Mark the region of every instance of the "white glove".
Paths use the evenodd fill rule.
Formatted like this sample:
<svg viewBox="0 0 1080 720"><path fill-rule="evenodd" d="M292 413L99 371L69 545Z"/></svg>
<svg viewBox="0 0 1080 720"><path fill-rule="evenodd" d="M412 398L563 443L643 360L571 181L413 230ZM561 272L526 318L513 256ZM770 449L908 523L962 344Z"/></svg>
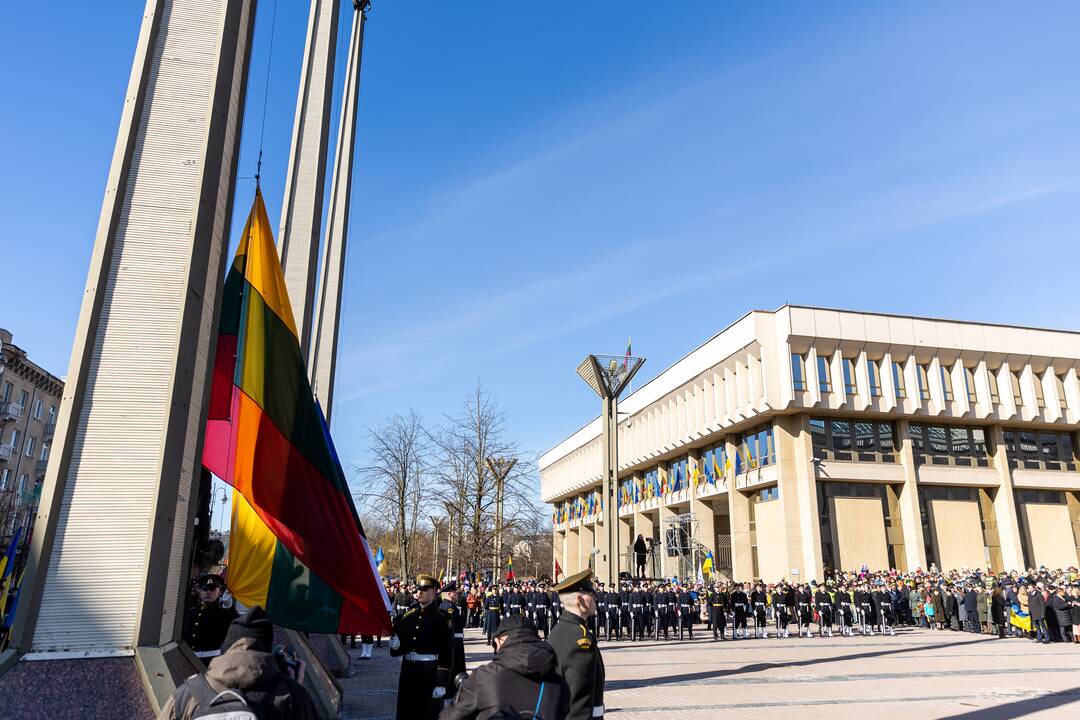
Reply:
<svg viewBox="0 0 1080 720"><path fill-rule="evenodd" d="M444 687L438 686L433 689L432 696L433 699L441 699L445 696L446 692L446 688Z"/></svg>
<svg viewBox="0 0 1080 720"><path fill-rule="evenodd" d="M390 637L389 644L389 648L393 651L397 651L400 647L400 639L395 635Z"/></svg>

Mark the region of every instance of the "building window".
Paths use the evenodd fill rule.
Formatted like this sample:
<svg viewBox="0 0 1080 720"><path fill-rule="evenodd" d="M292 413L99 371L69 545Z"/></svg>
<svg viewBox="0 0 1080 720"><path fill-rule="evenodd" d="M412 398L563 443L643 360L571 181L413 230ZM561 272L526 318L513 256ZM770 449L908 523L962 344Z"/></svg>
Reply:
<svg viewBox="0 0 1080 720"><path fill-rule="evenodd" d="M895 428L892 422L853 422L845 419L825 418L810 418L809 425L813 443L814 457L818 459L895 462L895 458L892 454L895 449Z"/></svg>
<svg viewBox="0 0 1080 720"><path fill-rule="evenodd" d="M857 391L855 365L854 360L850 358L842 358L842 365L845 394L850 395L855 395Z"/></svg>
<svg viewBox="0 0 1080 720"><path fill-rule="evenodd" d="M917 367L917 374L918 388L920 399L924 401L929 400L929 387L927 369L926 365L920 363Z"/></svg>
<svg viewBox="0 0 1080 720"><path fill-rule="evenodd" d="M35 420L42 420L43 402L40 398L34 401L33 416Z"/></svg>
<svg viewBox="0 0 1080 720"><path fill-rule="evenodd" d="M1014 402L1017 407L1021 407L1023 403L1019 373L1015 371L1010 371L1009 375L1010 377L1011 388Z"/></svg>
<svg viewBox="0 0 1080 720"><path fill-rule="evenodd" d="M804 368L804 360L802 356L793 352L791 355L791 366L793 385L794 391L806 391L806 386Z"/></svg>
<svg viewBox="0 0 1080 720"><path fill-rule="evenodd" d="M25 390L21 392L20 406L25 409L29 409L30 396L29 392Z"/></svg>
<svg viewBox="0 0 1080 720"><path fill-rule="evenodd" d="M5 468L0 473L0 491L4 491L7 490L10 477L11 473L11 469Z"/></svg>
<svg viewBox="0 0 1080 720"><path fill-rule="evenodd" d="M774 445L770 425L765 425L742 434L739 441L740 471L765 466L775 463Z"/></svg>
<svg viewBox="0 0 1080 720"><path fill-rule="evenodd" d="M39 460L45 462L48 458L49 445L46 443L42 443Z"/></svg>
<svg viewBox="0 0 1080 720"><path fill-rule="evenodd" d="M25 472L19 478L16 490L17 494L21 495L25 490L27 482L28 476Z"/></svg>
<svg viewBox="0 0 1080 720"><path fill-rule="evenodd" d="M1006 428L1003 432L1003 439L1009 464L1013 468L1060 470L1075 471L1077 466L1076 447L1073 434L1069 432L1041 431Z"/></svg>
<svg viewBox="0 0 1080 720"><path fill-rule="evenodd" d="M868 359L867 363L867 367L869 383L869 388L871 397L881 397L881 392L880 375L878 361Z"/></svg>
<svg viewBox="0 0 1080 720"><path fill-rule="evenodd" d="M980 427L929 425L911 423L909 432L917 462L945 465L989 467L989 449L985 429Z"/></svg>
<svg viewBox="0 0 1080 720"><path fill-rule="evenodd" d="M899 362L892 362L892 370L895 389L895 395L897 399L902 399L906 397L906 392L903 369Z"/></svg>
<svg viewBox="0 0 1080 720"><path fill-rule="evenodd" d="M36 438L32 436L28 436L26 439L25 450L25 457L33 457L33 453L35 445Z"/></svg>
<svg viewBox="0 0 1080 720"><path fill-rule="evenodd" d="M945 366L940 366L940 373L945 402L953 401L953 387L951 374Z"/></svg>
<svg viewBox="0 0 1080 720"><path fill-rule="evenodd" d="M817 360L817 368L819 387L820 393L827 393L831 392L831 381L828 363L826 357L818 355Z"/></svg>
<svg viewBox="0 0 1080 720"><path fill-rule="evenodd" d="M1000 401L997 378L997 374L998 370L993 370L987 369L987 377L990 390L990 396L993 404L999 404Z"/></svg>
<svg viewBox="0 0 1080 720"><path fill-rule="evenodd" d="M1053 376L1054 378L1055 386L1058 397L1059 407L1063 410L1067 409L1067 401L1064 383L1065 375L1059 375L1055 373Z"/></svg>
<svg viewBox="0 0 1080 720"><path fill-rule="evenodd" d="M12 382L5 382L3 390L2 401L9 402L11 398L14 387Z"/></svg>
<svg viewBox="0 0 1080 720"><path fill-rule="evenodd" d="M757 493L755 498L758 503L771 501L779 498L778 486L773 486L761 490Z"/></svg>
<svg viewBox="0 0 1080 720"><path fill-rule="evenodd" d="M21 432L18 430L13 428L11 432L9 445L13 448L13 453L17 453L20 446Z"/></svg>
<svg viewBox="0 0 1080 720"><path fill-rule="evenodd" d="M977 401L975 380L973 370L970 368L965 366L963 369L963 374L966 394L969 403L974 403Z"/></svg>
<svg viewBox="0 0 1080 720"><path fill-rule="evenodd" d="M56 417L56 405L50 405L49 410L49 422L54 424Z"/></svg>

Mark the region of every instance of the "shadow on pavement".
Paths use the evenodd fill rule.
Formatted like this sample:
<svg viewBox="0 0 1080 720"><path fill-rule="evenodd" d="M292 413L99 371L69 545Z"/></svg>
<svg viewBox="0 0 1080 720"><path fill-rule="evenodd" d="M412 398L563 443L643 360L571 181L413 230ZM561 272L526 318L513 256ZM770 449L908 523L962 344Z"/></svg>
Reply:
<svg viewBox="0 0 1080 720"><path fill-rule="evenodd" d="M718 678L782 668L804 667L824 663L851 661L904 653L914 653L934 649L953 648L985 642L984 638L961 642L936 644L859 653L842 656L834 656L784 662L765 662L755 663L736 668L642 679L607 681L604 690L619 690L664 685L690 681Z"/></svg>
<svg viewBox="0 0 1080 720"><path fill-rule="evenodd" d="M1009 720L1037 712L1054 709L1080 700L1080 686L1072 689L1030 697L990 708L981 708L967 712L951 715L940 720ZM1071 715L1076 718L1080 712Z"/></svg>

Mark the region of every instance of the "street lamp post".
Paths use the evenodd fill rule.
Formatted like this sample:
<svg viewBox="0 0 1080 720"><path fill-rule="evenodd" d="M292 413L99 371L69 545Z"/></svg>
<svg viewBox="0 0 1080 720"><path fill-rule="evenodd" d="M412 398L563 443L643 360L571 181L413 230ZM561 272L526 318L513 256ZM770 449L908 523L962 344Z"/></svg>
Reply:
<svg viewBox="0 0 1080 720"><path fill-rule="evenodd" d="M486 463L495 480L496 492L493 552L493 581L499 571L503 551L502 542L503 538L504 512L505 480L517 463L517 459L487 458Z"/></svg>
<svg viewBox="0 0 1080 720"><path fill-rule="evenodd" d="M618 439L617 435L618 413L618 398L644 362L644 358L635 357L628 354L624 356L604 355L588 355L577 368L577 373L601 397L602 403L601 419L603 452L602 483L602 518L604 529L599 542L599 562L595 573L610 586L619 580L619 547L618 514L616 498L618 474Z"/></svg>

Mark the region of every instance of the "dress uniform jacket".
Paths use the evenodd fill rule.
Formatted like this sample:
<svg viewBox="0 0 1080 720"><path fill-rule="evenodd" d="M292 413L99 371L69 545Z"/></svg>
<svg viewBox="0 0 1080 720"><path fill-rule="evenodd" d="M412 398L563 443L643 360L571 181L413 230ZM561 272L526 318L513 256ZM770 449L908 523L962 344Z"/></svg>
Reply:
<svg viewBox="0 0 1080 720"><path fill-rule="evenodd" d="M238 616L235 606L224 607L220 600L206 605L197 600L186 608L182 636L194 652L216 654L220 652L232 621Z"/></svg>
<svg viewBox="0 0 1080 720"><path fill-rule="evenodd" d="M449 619L453 636L453 652L450 667L450 678L455 678L466 669L464 647L464 619L459 607L449 600L445 600L440 604L440 609ZM447 698L451 697L456 690L452 683L447 688Z"/></svg>
<svg viewBox="0 0 1080 720"><path fill-rule="evenodd" d="M396 650L391 650L391 656L404 656L400 673L396 716L398 720L423 720L436 717L443 701L434 701L431 696L435 687L449 688L451 666L453 659L453 637L452 620L433 602L426 607L415 606L395 620L394 629L401 646Z"/></svg>
<svg viewBox="0 0 1080 720"><path fill-rule="evenodd" d="M585 621L575 613L564 609L548 640L556 653L558 673L566 679L570 696L568 720L587 720L603 716L605 671L600 651L597 645L595 636L587 629Z"/></svg>

